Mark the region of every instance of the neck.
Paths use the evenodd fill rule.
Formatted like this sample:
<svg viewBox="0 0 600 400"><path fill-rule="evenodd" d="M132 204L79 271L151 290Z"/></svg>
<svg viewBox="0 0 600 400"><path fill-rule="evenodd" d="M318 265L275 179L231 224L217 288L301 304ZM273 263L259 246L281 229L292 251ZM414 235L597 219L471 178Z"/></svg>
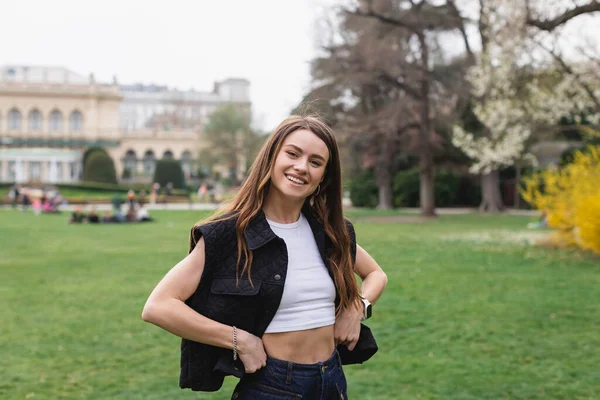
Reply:
<svg viewBox="0 0 600 400"><path fill-rule="evenodd" d="M293 201L288 199L284 199L272 192L270 192L265 199L263 206L263 211L266 218L274 222L286 224L295 222L299 219L302 207L304 203L304 199Z"/></svg>

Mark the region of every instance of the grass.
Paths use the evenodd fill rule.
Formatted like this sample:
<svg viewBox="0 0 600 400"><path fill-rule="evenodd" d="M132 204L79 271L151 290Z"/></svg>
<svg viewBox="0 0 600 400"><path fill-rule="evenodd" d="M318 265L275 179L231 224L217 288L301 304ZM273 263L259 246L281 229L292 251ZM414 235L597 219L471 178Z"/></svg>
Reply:
<svg viewBox="0 0 600 400"><path fill-rule="evenodd" d="M389 276L389 285L369 321L381 350L366 364L346 367L351 399L598 399L600 395L600 306L600 259L587 254L535 247L530 244L537 234L524 228L530 218L513 216L482 217L474 215L444 216L429 222L399 223L374 223L369 218L378 212L360 212L349 215L355 222L359 243L377 259ZM229 399L236 380L228 378L220 393L197 393L178 389L179 339L141 321L140 313L147 296L162 275L186 254L189 227L206 213L165 211L152 213L160 222L136 225L67 225L67 215L42 215L0 210L0 355L0 399Z"/></svg>

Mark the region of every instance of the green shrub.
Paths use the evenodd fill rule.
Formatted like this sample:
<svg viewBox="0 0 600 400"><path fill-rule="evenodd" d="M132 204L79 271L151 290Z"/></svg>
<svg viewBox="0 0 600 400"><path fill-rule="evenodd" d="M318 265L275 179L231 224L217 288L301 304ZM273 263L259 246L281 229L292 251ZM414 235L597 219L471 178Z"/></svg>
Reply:
<svg viewBox="0 0 600 400"><path fill-rule="evenodd" d="M455 206L474 207L478 207L481 203L482 198L481 189L481 185L479 181L480 178L478 176L466 175L462 175L459 179L458 187L455 200Z"/></svg>
<svg viewBox="0 0 600 400"><path fill-rule="evenodd" d="M456 200L459 188L460 178L456 173L445 171L440 171L436 173L434 186L436 207L448 207L457 205Z"/></svg>
<svg viewBox="0 0 600 400"><path fill-rule="evenodd" d="M378 190L375 179L374 171L370 169L362 171L356 178L353 178L350 184L350 199L354 207L360 207L375 208L378 204Z"/></svg>
<svg viewBox="0 0 600 400"><path fill-rule="evenodd" d="M162 159L157 161L154 173L153 182L158 182L163 189L170 181L172 183L174 188L184 189L186 188L184 176L180 161L171 159Z"/></svg>
<svg viewBox="0 0 600 400"><path fill-rule="evenodd" d="M104 151L93 151L87 158L84 167L84 181L91 182L99 182L117 184L116 172L112 158Z"/></svg>
<svg viewBox="0 0 600 400"><path fill-rule="evenodd" d="M397 172L395 176L392 189L395 207L418 207L420 203L420 176L417 168ZM455 173L448 171L438 171L435 176L434 189L435 203L436 207L445 207L457 205L457 198L461 177Z"/></svg>
<svg viewBox="0 0 600 400"><path fill-rule="evenodd" d="M395 207L417 207L419 203L420 193L420 181L418 169L414 168L397 172L392 183L392 193Z"/></svg>

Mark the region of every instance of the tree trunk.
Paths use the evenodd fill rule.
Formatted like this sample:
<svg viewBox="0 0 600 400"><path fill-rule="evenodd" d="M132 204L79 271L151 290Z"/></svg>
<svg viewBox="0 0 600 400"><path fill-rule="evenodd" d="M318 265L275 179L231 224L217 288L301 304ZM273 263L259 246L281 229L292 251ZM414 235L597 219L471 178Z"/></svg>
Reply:
<svg viewBox="0 0 600 400"><path fill-rule="evenodd" d="M484 175L483 174L481 179L482 187L482 203L480 204L479 211L482 212L496 213L504 210L505 208L503 203L499 186L499 172L496 170Z"/></svg>
<svg viewBox="0 0 600 400"><path fill-rule="evenodd" d="M375 168L376 180L379 194L378 199L378 209L388 210L393 208L393 197L391 188L392 184L391 167L393 155L391 150L392 146L385 146L381 151L379 156L377 159L377 163Z"/></svg>
<svg viewBox="0 0 600 400"><path fill-rule="evenodd" d="M520 206L520 194L519 190L521 178L521 165L517 162L515 166L516 168L516 176L515 180L514 197L514 208L519 210Z"/></svg>
<svg viewBox="0 0 600 400"><path fill-rule="evenodd" d="M420 204L421 216L430 217L436 216L435 207L434 177L433 159L431 153L422 153L420 156Z"/></svg>
<svg viewBox="0 0 600 400"><path fill-rule="evenodd" d="M421 52L421 66L422 68L420 80L421 107L420 114L420 135L419 139L420 175L420 205L421 215L425 217L432 217L436 215L435 210L434 177L434 170L433 151L430 139L431 126L430 113L430 101L429 97L431 77L429 73L429 59L428 46L426 41L424 32L420 31L417 36L420 44Z"/></svg>

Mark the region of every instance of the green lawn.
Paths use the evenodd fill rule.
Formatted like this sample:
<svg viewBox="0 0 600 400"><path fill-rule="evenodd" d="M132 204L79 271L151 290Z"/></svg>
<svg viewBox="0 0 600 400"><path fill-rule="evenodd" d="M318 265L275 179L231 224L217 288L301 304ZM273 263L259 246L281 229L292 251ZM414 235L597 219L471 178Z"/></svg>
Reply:
<svg viewBox="0 0 600 400"><path fill-rule="evenodd" d="M352 399L600 399L600 258L584 254L533 247L528 243L540 233L524 229L530 218L513 216L483 217L472 215L446 216L432 222L384 223L368 220L376 211L349 215L355 222L359 243L375 257L388 274L389 284L369 323L381 349L367 364L345 368ZM235 382L229 378L221 392L209 394L178 390L179 339L141 320L140 313L150 291L166 271L186 254L189 228L193 222L207 215L199 212L153 212L159 223L136 225L67 225L67 215L51 216L0 210L0 399L228 399Z"/></svg>

